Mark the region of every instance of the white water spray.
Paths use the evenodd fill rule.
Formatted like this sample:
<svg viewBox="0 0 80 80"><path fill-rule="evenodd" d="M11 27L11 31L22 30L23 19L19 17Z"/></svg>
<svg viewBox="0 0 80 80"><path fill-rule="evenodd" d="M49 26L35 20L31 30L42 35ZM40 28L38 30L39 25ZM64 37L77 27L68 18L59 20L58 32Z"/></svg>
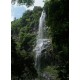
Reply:
<svg viewBox="0 0 80 80"><path fill-rule="evenodd" d="M43 11L40 18L39 23L39 28L36 42L36 46L34 50L35 52L35 66L39 74L40 71L41 63L40 61L42 53L41 54L42 50L46 49L48 44L50 44L50 39L47 38L47 35L45 23L45 19L46 15L44 11ZM46 34L46 35L45 36L45 34Z"/></svg>

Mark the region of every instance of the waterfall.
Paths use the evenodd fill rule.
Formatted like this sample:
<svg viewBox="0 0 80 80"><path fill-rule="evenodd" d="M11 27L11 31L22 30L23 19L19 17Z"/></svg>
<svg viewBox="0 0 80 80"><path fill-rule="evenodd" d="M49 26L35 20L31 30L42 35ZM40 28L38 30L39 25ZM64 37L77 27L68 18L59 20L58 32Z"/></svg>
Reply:
<svg viewBox="0 0 80 80"><path fill-rule="evenodd" d="M47 28L45 24L45 19L46 15L45 11L42 11L41 17L40 17L39 22L39 26L38 30L39 28L38 33L36 40L36 46L34 50L35 52L35 66L37 70L38 74L40 72L41 64L40 65L41 62L40 61L42 53L41 54L42 50L43 50L48 47L47 44L50 44L50 39L47 38L47 31L46 30ZM46 35L45 36L45 34L46 34Z"/></svg>
<svg viewBox="0 0 80 80"><path fill-rule="evenodd" d="M43 31L45 27L45 19L46 15L44 11L43 11L40 18L39 23L39 28L38 32L37 41L39 39L43 39L44 37L44 33L43 32L45 31Z"/></svg>

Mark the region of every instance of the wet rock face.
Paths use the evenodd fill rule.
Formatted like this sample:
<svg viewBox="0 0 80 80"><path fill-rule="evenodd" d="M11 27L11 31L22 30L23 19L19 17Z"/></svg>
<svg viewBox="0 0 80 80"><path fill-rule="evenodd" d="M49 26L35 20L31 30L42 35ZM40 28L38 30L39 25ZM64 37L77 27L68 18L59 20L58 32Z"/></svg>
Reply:
<svg viewBox="0 0 80 80"><path fill-rule="evenodd" d="M36 53L35 52L36 56L36 63L37 61L36 66L40 65L39 66L38 68L42 68L50 64L52 57L51 59L52 55L51 53L52 53L51 40L49 39L40 39L36 42L38 43L35 48L36 49L34 49Z"/></svg>
<svg viewBox="0 0 80 80"><path fill-rule="evenodd" d="M35 50L40 51L41 48L41 51L48 48L48 46L49 48L51 44L51 40L49 39L39 39L38 41L37 39L37 44L35 48Z"/></svg>
<svg viewBox="0 0 80 80"><path fill-rule="evenodd" d="M46 48L46 50L50 48L51 47L51 43L50 39L39 39L38 41L37 39L37 44L34 50L35 51L37 56L42 55L42 53Z"/></svg>
<svg viewBox="0 0 80 80"><path fill-rule="evenodd" d="M44 49L43 49L41 53L42 53L41 58L40 62L41 60L41 68L45 68L46 66L51 65L51 62L53 58L51 57L53 57L52 54L51 45L49 45Z"/></svg>

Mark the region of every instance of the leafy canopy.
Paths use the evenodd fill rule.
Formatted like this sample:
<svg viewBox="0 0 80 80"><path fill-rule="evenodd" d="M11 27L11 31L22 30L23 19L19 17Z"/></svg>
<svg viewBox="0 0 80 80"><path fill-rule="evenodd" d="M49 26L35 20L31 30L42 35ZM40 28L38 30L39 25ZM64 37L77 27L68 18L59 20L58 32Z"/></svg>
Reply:
<svg viewBox="0 0 80 80"><path fill-rule="evenodd" d="M35 0L11 0L11 3L14 4L17 2L18 4L22 5L23 4L27 6L28 7L32 5L33 5L34 1Z"/></svg>

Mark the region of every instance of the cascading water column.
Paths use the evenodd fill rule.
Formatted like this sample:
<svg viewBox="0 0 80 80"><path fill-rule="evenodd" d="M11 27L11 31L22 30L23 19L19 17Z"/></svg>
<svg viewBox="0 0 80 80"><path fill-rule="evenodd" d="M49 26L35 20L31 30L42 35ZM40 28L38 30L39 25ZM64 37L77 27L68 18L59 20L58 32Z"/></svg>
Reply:
<svg viewBox="0 0 80 80"><path fill-rule="evenodd" d="M44 38L44 34L43 31L44 33L45 23L45 19L46 15L44 11L43 11L40 18L39 23L39 28L37 38L37 40L42 39Z"/></svg>
<svg viewBox="0 0 80 80"><path fill-rule="evenodd" d="M35 51L35 67L36 67L39 76L40 75L40 69L41 69L41 62L40 62L41 61L41 57L43 54L42 54L42 50L44 50L45 48L47 48L47 44L49 44L50 43L50 39L47 38L47 36L46 36L47 35L47 32L46 32L46 26L45 26L45 17L46 17L45 11L42 11L41 17L40 17L40 20L39 20L39 30L38 30L38 34L36 39L36 46L34 50ZM46 34L46 35L45 35Z"/></svg>
<svg viewBox="0 0 80 80"><path fill-rule="evenodd" d="M43 11L39 20L39 28L37 38L35 50L35 66L37 70L38 74L40 71L40 65L41 67L40 62L40 57L42 49L43 44L43 40L44 34L43 32L45 24L45 17L46 15L44 11Z"/></svg>

